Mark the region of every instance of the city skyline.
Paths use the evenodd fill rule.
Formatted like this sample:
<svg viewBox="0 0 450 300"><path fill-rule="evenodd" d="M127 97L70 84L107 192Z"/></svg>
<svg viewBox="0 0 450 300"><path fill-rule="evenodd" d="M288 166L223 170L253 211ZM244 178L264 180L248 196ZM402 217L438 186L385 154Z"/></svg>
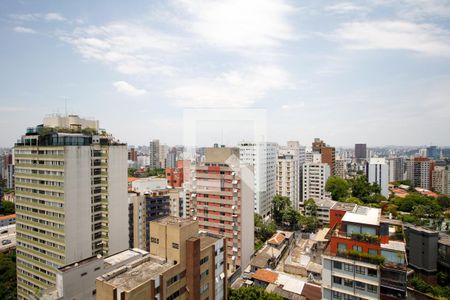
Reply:
<svg viewBox="0 0 450 300"><path fill-rule="evenodd" d="M7 72L2 72L0 98L1 127L0 146L12 146L24 127L33 126L46 114L65 111L102 120L102 127L108 128L114 135L130 144L147 144L149 139L158 138L169 145L182 142L183 111L192 108L258 108L267 110L267 140L281 143L288 140L300 140L303 145L319 136L333 146L352 145L364 139L371 145L450 145L446 131L450 128L446 119L450 112L449 90L450 82L450 33L449 28L450 4L446 1L372 1L335 3L327 1L307 1L301 2L276 0L256 1L191 1L134 1L132 5L114 2L105 2L87 6L82 2L73 3L44 1L37 3L26 1L1 3L0 30L3 40L0 62ZM225 135L227 145L243 139L233 135L236 130ZM221 128L212 128L216 140L220 142Z"/></svg>

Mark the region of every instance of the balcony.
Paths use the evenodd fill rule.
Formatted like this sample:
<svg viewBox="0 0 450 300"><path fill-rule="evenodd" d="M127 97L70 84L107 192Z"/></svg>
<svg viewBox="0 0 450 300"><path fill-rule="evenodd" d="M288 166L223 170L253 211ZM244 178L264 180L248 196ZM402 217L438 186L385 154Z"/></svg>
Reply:
<svg viewBox="0 0 450 300"><path fill-rule="evenodd" d="M352 250L348 250L346 251L338 251L336 254L337 257L341 257L354 260L368 263L378 265L383 264L383 263L385 259L383 256L369 254L367 253Z"/></svg>

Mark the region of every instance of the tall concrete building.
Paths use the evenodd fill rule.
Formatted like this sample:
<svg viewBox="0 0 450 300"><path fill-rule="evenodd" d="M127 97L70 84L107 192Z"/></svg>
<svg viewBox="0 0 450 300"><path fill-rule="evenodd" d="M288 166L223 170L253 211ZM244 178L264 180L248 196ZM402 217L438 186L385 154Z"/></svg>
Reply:
<svg viewBox="0 0 450 300"><path fill-rule="evenodd" d="M381 193L384 197L389 198L388 182L389 184L388 173L388 167L385 162L385 158L371 158L368 164L367 169L367 178L369 183L376 183L381 189Z"/></svg>
<svg viewBox="0 0 450 300"><path fill-rule="evenodd" d="M328 164L324 163L306 163L303 165L302 180L302 191L303 195L302 200L302 204L306 201L311 198L315 200L323 200L327 198L327 194L325 190L325 186L328 179L330 175L330 168Z"/></svg>
<svg viewBox="0 0 450 300"><path fill-rule="evenodd" d="M198 233L199 227L197 222L191 220L172 217L167 217L150 223L150 231L151 241L150 254L132 262L126 266L109 272L97 278L96 283L96 300L132 299L137 300L160 299L177 299L200 300L212 299L221 300L226 300L227 278L225 265L226 261L225 252L226 243L221 236L204 233Z"/></svg>
<svg viewBox="0 0 450 300"><path fill-rule="evenodd" d="M155 139L150 141L149 150L149 167L152 169L160 168L161 167L160 158L160 143L158 139Z"/></svg>
<svg viewBox="0 0 450 300"><path fill-rule="evenodd" d="M299 209L300 202L302 198L300 195L300 178L301 172L300 153L300 145L292 142L286 146L281 146L278 151L277 163L276 186L276 194L290 198L292 204L294 208Z"/></svg>
<svg viewBox="0 0 450 300"><path fill-rule="evenodd" d="M347 160L345 159L336 159L335 164L335 176L338 176L344 179L348 178L347 177Z"/></svg>
<svg viewBox="0 0 450 300"><path fill-rule="evenodd" d="M440 149L436 146L430 146L426 148L426 157L431 159L436 160L440 158Z"/></svg>
<svg viewBox="0 0 450 300"><path fill-rule="evenodd" d="M406 161L406 174L407 174L406 178L411 181L414 187L418 187L430 190L432 189L432 171L434 168L434 161L428 159L424 157L416 157Z"/></svg>
<svg viewBox="0 0 450 300"><path fill-rule="evenodd" d="M448 175L449 177L449 170L445 167L435 166L432 172L432 174L433 190L438 193L441 194L449 195L449 185L448 187L449 180Z"/></svg>
<svg viewBox="0 0 450 300"><path fill-rule="evenodd" d="M118 142L110 135L103 131L99 133L98 122L82 119L77 116L72 115L67 117L53 116L44 119L43 125L27 129L26 133L15 146L17 237L17 274L18 298L25 299L55 284L55 272L57 268L98 254L105 255L118 252L128 248L127 218L123 215L127 210L127 146Z"/></svg>
<svg viewBox="0 0 450 300"><path fill-rule="evenodd" d="M403 180L405 176L405 162L404 158L400 157L391 157L386 159L386 162L388 166L389 178L389 182L393 182Z"/></svg>
<svg viewBox="0 0 450 300"><path fill-rule="evenodd" d="M226 241L227 269L230 275L239 268L243 269L247 267L254 252L254 226L253 191L254 181L252 167L239 162L239 148L206 148L205 162L197 165L193 171L192 190L190 202L191 216L199 222L200 229L215 234L223 235Z"/></svg>
<svg viewBox="0 0 450 300"><path fill-rule="evenodd" d="M247 164L253 166L254 170L254 208L255 212L264 217L270 214L272 200L276 193L276 177L277 155L277 144L268 142L245 142L240 142L238 146L240 151L240 163Z"/></svg>
<svg viewBox="0 0 450 300"><path fill-rule="evenodd" d="M327 163L330 167L330 173L332 176L335 175L335 148L325 144L326 143L319 138L315 138L313 143L312 144L312 151L321 153L321 159L322 163Z"/></svg>
<svg viewBox="0 0 450 300"><path fill-rule="evenodd" d="M367 159L367 145L365 144L355 144L355 158L358 160L363 160Z"/></svg>

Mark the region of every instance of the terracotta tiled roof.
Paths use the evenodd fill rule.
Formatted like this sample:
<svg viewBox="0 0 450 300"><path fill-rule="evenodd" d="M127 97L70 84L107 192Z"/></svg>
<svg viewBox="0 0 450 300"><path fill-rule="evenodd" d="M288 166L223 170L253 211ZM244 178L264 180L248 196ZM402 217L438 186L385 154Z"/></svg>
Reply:
<svg viewBox="0 0 450 300"><path fill-rule="evenodd" d="M132 182L140 178L130 177L128 177L128 182Z"/></svg>
<svg viewBox="0 0 450 300"><path fill-rule="evenodd" d="M276 245L280 245L285 239L285 235L283 233L277 232L269 239L267 243L270 244Z"/></svg>
<svg viewBox="0 0 450 300"><path fill-rule="evenodd" d="M252 276L252 278L265 282L270 283L275 283L278 277L278 274L269 270L262 269L258 269Z"/></svg>
<svg viewBox="0 0 450 300"><path fill-rule="evenodd" d="M0 221L9 219L14 218L16 218L16 214L9 214L11 215L1 216L0 217Z"/></svg>

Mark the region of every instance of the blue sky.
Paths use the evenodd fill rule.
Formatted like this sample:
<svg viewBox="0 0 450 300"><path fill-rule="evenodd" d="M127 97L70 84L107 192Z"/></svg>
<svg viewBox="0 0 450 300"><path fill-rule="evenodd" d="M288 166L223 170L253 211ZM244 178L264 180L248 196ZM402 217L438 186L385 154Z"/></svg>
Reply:
<svg viewBox="0 0 450 300"><path fill-rule="evenodd" d="M264 109L267 115L267 139L281 143L287 140L298 140L308 146L314 137L320 137L332 145L345 146L364 141L370 145L450 145L450 1L438 0L307 1L267 0L75 1L6 1L0 1L0 127L0 146L11 146L26 128L40 123L44 114L64 112L66 100L68 112L99 119L102 127L131 144L147 144L149 139L158 138L164 143L179 144L183 142L183 116L186 109L200 108L229 109ZM221 140L231 145L247 136L248 126L246 122L220 122L198 133L200 143L207 144Z"/></svg>

